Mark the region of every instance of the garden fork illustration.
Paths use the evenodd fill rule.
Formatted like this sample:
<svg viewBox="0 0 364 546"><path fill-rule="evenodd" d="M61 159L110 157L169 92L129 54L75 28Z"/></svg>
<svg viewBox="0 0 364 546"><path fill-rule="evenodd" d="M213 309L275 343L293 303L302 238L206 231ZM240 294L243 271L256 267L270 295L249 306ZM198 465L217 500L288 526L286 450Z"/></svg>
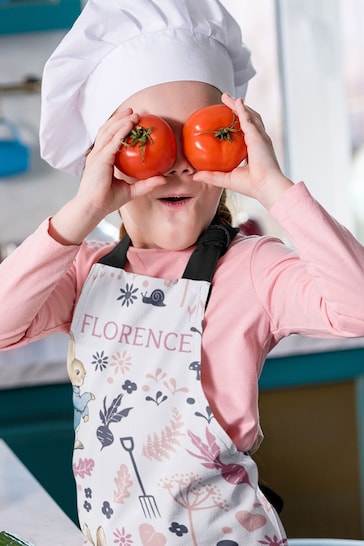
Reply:
<svg viewBox="0 0 364 546"><path fill-rule="evenodd" d="M153 518L161 517L154 496L146 494L133 454L134 446L134 442L132 437L125 437L120 439L121 445L129 454L138 482L142 492L142 495L139 496L140 503L143 510L144 516L149 518Z"/></svg>

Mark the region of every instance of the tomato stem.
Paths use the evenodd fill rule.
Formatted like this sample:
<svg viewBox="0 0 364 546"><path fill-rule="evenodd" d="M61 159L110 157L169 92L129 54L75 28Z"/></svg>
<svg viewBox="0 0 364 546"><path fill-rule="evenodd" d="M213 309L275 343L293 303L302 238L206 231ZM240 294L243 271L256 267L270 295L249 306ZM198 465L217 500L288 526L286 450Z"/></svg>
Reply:
<svg viewBox="0 0 364 546"><path fill-rule="evenodd" d="M126 138L121 140L121 145L128 147L132 147L138 144L138 148L141 148L142 161L144 164L145 150L148 143L152 143L154 142L151 134L153 127L144 128L140 125L136 125L129 133Z"/></svg>
<svg viewBox="0 0 364 546"><path fill-rule="evenodd" d="M228 140L226 141L233 142L232 134L241 132L241 129L238 129L234 128L234 126L236 122L236 116L233 112L233 119L231 124L227 127L221 127L220 129L216 130L207 130L194 133L197 135L209 134L213 134L218 140L223 141Z"/></svg>

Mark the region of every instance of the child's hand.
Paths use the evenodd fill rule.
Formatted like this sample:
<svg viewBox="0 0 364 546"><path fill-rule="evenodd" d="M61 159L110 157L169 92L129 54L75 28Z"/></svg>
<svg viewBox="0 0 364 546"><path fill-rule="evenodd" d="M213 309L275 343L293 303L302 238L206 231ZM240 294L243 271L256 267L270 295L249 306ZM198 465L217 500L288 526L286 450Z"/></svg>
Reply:
<svg viewBox="0 0 364 546"><path fill-rule="evenodd" d="M227 188L258 200L269 209L284 191L294 184L288 178L283 175L278 163L270 138L266 132L261 118L259 114L244 104L242 99L236 99L225 93L222 96L222 101L238 115L240 123L248 150L248 159L246 165L239 167L228 173L203 171L195 174L193 179L222 187Z"/></svg>
<svg viewBox="0 0 364 546"><path fill-rule="evenodd" d="M114 161L121 142L129 133L138 120L138 116L130 109L125 110L119 110L100 128L93 147L87 157L80 185L76 196L59 210L51 220L49 230L51 236L63 244L79 244L107 215L116 210L129 201L135 198L146 194L156 187L166 183L165 177L160 176L130 183L115 176Z"/></svg>
<svg viewBox="0 0 364 546"><path fill-rule="evenodd" d="M135 181L131 184L122 178L114 177L114 165L115 155L120 147L121 142L129 133L138 121L140 117L130 109L124 110L117 110L113 116L101 127L96 138L95 143L86 160L84 171L79 189L78 196L89 203L89 207L96 211L100 210L103 217L119 208L132 199L150 192L153 188L164 183L164 178L156 177L141 181Z"/></svg>

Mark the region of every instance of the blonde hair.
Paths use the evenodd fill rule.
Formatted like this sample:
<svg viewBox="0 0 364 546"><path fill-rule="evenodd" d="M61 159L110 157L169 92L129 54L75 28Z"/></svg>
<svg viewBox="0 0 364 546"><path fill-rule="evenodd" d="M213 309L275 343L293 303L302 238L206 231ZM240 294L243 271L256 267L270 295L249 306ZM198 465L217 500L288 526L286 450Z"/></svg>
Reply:
<svg viewBox="0 0 364 546"><path fill-rule="evenodd" d="M227 193L225 189L224 189L221 195L217 211L214 218L212 222L214 224L231 226L233 221L232 214L227 204Z"/></svg>
<svg viewBox="0 0 364 546"><path fill-rule="evenodd" d="M227 199L227 194L225 188L221 195L218 207L215 215L212 221L212 224L216 224L226 226L232 226L232 215L226 203ZM127 233L124 224L122 223L119 230L119 236L121 240ZM119 210L119 214L121 218L121 216Z"/></svg>

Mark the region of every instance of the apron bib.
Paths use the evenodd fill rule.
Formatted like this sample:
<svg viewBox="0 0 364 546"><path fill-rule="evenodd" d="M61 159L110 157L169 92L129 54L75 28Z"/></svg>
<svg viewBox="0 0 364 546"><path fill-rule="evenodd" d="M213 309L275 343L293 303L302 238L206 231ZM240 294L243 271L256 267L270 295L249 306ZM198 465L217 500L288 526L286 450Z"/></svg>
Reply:
<svg viewBox="0 0 364 546"><path fill-rule="evenodd" d="M259 489L256 465L249 455L238 451L230 438L214 417L201 385L201 343L204 313L211 281L218 258L225 252L230 241L230 234L223 228L214 226L205 233L191 257L183 278L174 281L125 272L122 268L130 240L126 237L101 262L94 265L83 288L72 322L67 365L73 388L75 438L73 467L77 488L79 520L84 534L93 546L176 546L280 546L287 543L278 516Z"/></svg>

